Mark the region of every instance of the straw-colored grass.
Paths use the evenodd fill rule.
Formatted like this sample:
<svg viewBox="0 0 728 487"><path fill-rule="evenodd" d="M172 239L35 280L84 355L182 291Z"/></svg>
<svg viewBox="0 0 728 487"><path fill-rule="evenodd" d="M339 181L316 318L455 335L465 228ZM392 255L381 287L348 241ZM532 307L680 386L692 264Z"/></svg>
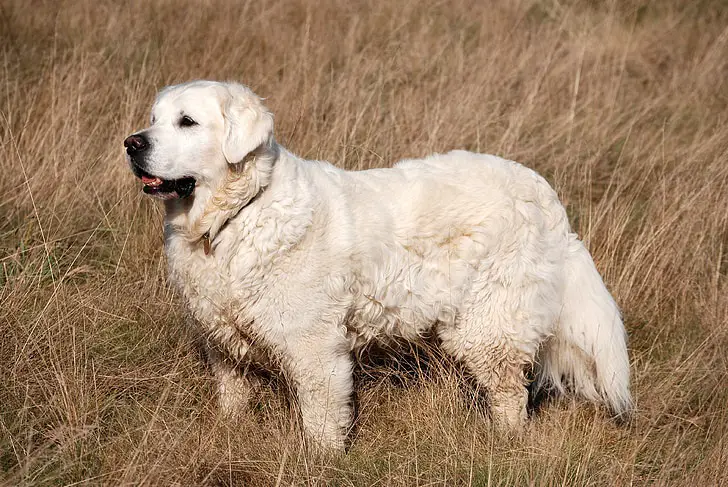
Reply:
<svg viewBox="0 0 728 487"><path fill-rule="evenodd" d="M131 484L164 485L716 485L728 483L728 135L728 10L724 1L626 1L380 1L310 0L272 1L162 0L149 2L4 0L0 5L0 476L9 485ZM368 365L357 384L358 416L351 449L343 459L305 456L294 411L288 407L285 385L275 378L260 392L250 413L233 425L218 418L212 381L184 326L182 304L167 287L161 228L161 208L144 196L127 167L121 143L126 135L145 126L153 95L161 86L197 78L233 79L250 85L276 114L277 140L304 157L326 159L346 168L386 167L399 159L458 148L494 153L526 163L548 178L566 203L574 229L586 240L605 279L623 311L629 335L637 414L633 425L617 426L598 408L568 398L547 403L536 412L523 438L507 439L492 433L484 405L454 367L431 358L430 367Z"/></svg>

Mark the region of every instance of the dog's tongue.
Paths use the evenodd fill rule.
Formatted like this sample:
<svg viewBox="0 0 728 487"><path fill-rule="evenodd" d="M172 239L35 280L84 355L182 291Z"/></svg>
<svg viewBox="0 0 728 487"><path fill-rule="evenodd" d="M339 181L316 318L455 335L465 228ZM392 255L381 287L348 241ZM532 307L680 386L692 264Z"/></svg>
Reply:
<svg viewBox="0 0 728 487"><path fill-rule="evenodd" d="M149 177L144 175L140 178L145 185L155 187L160 186L163 182L161 178L155 177Z"/></svg>

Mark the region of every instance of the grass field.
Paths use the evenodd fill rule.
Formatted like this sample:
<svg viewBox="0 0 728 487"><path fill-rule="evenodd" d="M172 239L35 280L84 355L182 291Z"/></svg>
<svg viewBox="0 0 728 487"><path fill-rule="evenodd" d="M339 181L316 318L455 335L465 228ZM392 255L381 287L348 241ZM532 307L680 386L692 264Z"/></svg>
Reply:
<svg viewBox="0 0 728 487"><path fill-rule="evenodd" d="M728 485L728 4L724 1L596 2L557 0L347 1L343 0L219 1L1 0L0 19L0 482L12 485L498 485ZM524 437L510 440L492 433L484 405L453 366L425 352L423 368L412 359L368 364L357 382L358 414L351 451L343 458L306 457L282 382L273 377L249 412L236 424L224 423L217 414L212 381L183 324L182 305L167 286L159 206L143 196L124 159L123 137L146 125L152 97L161 86L196 78L233 79L250 85L276 114L277 140L303 157L326 159L348 169L387 166L401 158L460 148L492 153L523 162L546 176L563 198L574 228L584 238L623 311L629 335L637 414L631 426L616 426L600 408L566 398L539 407Z"/></svg>

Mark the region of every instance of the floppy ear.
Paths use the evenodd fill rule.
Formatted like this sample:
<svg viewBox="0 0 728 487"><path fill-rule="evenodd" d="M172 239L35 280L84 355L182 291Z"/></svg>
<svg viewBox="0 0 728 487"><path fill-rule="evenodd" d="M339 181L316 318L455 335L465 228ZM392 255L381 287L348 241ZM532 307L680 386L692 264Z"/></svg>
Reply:
<svg viewBox="0 0 728 487"><path fill-rule="evenodd" d="M223 153L228 163L233 164L241 162L245 156L269 140L273 133L273 116L265 107L257 96L249 89L241 85L228 85L228 91L230 96L224 108L225 128L225 136L222 147Z"/></svg>

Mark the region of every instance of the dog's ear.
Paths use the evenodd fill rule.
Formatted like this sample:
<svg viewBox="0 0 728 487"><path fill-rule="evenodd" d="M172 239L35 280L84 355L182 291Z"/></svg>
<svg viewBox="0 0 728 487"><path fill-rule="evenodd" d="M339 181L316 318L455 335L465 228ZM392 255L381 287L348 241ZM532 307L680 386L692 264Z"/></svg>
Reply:
<svg viewBox="0 0 728 487"><path fill-rule="evenodd" d="M245 156L263 144L268 142L273 134L273 116L262 103L260 98L255 95L251 90L244 86L236 84L227 85L229 96L223 108L223 112L225 120L225 136L222 147L223 153L228 163L233 164L241 162Z"/></svg>

